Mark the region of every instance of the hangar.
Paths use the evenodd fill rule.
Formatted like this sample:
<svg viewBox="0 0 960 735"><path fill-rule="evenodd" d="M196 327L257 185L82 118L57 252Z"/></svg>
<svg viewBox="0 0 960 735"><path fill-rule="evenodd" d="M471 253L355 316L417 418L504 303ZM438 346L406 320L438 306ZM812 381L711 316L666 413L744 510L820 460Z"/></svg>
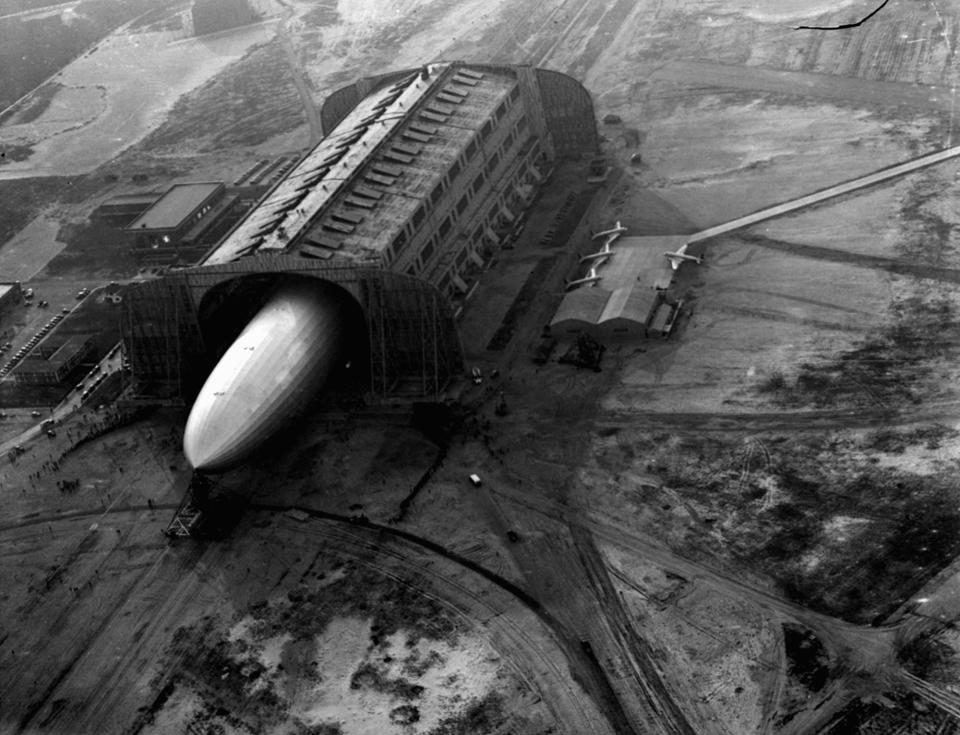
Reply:
<svg viewBox="0 0 960 735"><path fill-rule="evenodd" d="M688 240L688 236L636 236L619 238L606 256L587 262L591 276L581 279L582 283L565 295L550 324L551 333L556 336L568 336L584 332L602 343L624 339L642 338L663 331L653 323L662 320L665 313L666 294L673 282L675 270L666 253L681 249Z"/></svg>
<svg viewBox="0 0 960 735"><path fill-rule="evenodd" d="M335 283L354 298L365 325L370 394L381 397L401 395L436 396L463 365L453 307L532 196L556 157L592 155L599 143L592 101L580 83L561 73L528 67L447 62L361 80L330 95L320 112L326 136L301 159L197 266L173 271L162 278L129 287L122 328L136 392L145 397L190 398L270 289L284 278L296 275Z"/></svg>

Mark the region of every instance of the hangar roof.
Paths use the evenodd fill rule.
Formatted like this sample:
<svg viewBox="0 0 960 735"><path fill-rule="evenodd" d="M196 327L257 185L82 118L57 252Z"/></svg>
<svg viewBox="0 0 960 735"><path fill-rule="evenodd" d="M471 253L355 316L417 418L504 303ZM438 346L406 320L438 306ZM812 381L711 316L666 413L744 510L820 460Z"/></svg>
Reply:
<svg viewBox="0 0 960 735"><path fill-rule="evenodd" d="M380 259L380 253L388 248L424 200L430 197L446 172L518 83L515 74L507 68L445 63L425 66L426 73L416 72L371 92L266 195L256 207L204 261L205 266L228 262L244 255L286 251L298 246L314 257L344 256L356 259Z"/></svg>

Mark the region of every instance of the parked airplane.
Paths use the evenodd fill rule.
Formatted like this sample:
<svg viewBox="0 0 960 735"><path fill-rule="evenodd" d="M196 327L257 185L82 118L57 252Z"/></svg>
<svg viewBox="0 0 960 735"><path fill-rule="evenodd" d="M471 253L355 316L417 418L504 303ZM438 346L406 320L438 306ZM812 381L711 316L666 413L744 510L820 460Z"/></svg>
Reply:
<svg viewBox="0 0 960 735"><path fill-rule="evenodd" d="M609 257L614 252L611 247L613 240L613 235L605 241L601 250L581 257L579 261L581 263L588 261L601 259L601 261Z"/></svg>
<svg viewBox="0 0 960 735"><path fill-rule="evenodd" d="M691 255L686 252L687 245L683 245L677 252L664 252L664 256L667 257L671 264L673 270L677 270L683 262L687 261L699 264L703 263L701 257Z"/></svg>
<svg viewBox="0 0 960 735"><path fill-rule="evenodd" d="M614 239L623 233L627 231L627 228L621 225L620 221L617 221L615 227L607 230L596 233L590 238L594 240L611 235L615 235Z"/></svg>
<svg viewBox="0 0 960 735"><path fill-rule="evenodd" d="M596 266L592 266L589 270L586 276L582 278L571 280L566 283L566 290L569 290L576 286L596 283L597 281L601 280L601 276L597 274Z"/></svg>

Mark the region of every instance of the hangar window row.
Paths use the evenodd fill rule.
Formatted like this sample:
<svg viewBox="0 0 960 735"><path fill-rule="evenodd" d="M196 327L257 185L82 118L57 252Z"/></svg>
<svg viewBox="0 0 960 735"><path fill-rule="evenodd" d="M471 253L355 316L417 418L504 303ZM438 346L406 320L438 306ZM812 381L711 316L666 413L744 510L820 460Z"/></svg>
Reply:
<svg viewBox="0 0 960 735"><path fill-rule="evenodd" d="M449 85L444 87L438 95L438 97L444 96L453 98L462 101L469 95L469 91L460 89Z"/></svg>
<svg viewBox="0 0 960 735"><path fill-rule="evenodd" d="M437 99L450 104L462 104L466 96L466 93L453 92L451 91L443 90L436 95Z"/></svg>
<svg viewBox="0 0 960 735"><path fill-rule="evenodd" d="M316 150L315 155L302 162L297 168L260 208L259 216L252 218L245 235L239 235L247 242L237 249L239 253L248 252L262 244L268 233L275 232L278 238L284 239L282 228L277 226L285 216L299 205L310 189L320 183L329 172L363 136L366 132L399 97L409 82L409 78L389 88L367 116L359 120L358 124L341 136ZM363 198L350 196L347 204L362 209L369 209L373 206ZM393 182L372 174L366 178L373 183L387 185ZM395 162L406 163L405 159L395 158Z"/></svg>
<svg viewBox="0 0 960 735"><path fill-rule="evenodd" d="M398 163L405 164L409 164L413 162L414 156L392 149L384 152L383 155L385 159Z"/></svg>
<svg viewBox="0 0 960 735"><path fill-rule="evenodd" d="M458 85L469 87L474 87L478 86L480 81L483 77L482 73L478 78L472 74L467 74L465 69L460 69L451 79L452 82Z"/></svg>

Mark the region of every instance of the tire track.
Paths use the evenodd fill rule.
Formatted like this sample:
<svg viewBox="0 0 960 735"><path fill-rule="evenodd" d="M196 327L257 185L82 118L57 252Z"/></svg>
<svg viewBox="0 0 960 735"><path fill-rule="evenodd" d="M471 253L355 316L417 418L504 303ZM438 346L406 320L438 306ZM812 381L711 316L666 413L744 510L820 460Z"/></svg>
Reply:
<svg viewBox="0 0 960 735"><path fill-rule="evenodd" d="M82 658L90 652L97 642L121 615L121 611L126 603L132 599L137 590L159 566L167 552L167 547L159 550L152 564L135 577L124 589L110 613L102 618L87 637L75 650L69 661L56 673L40 695L28 704L24 713L19 719L15 733L23 733L32 732L31 725L53 699L55 695L73 672ZM43 718L42 726L47 729L56 719L57 713L54 709ZM73 721L68 732L80 733L90 731L78 727L74 729L77 721ZM4 691L11 691L12 687L4 687Z"/></svg>
<svg viewBox="0 0 960 735"><path fill-rule="evenodd" d="M664 683L660 672L654 662L653 653L648 644L635 628L625 610L621 599L614 588L605 562L590 533L582 526L572 525L571 529L576 547L604 614L609 623L620 650L629 666L631 677L653 715L652 720L662 727L662 731L671 735L696 735L687 718L677 705Z"/></svg>
<svg viewBox="0 0 960 735"><path fill-rule="evenodd" d="M374 561L358 560L370 568L395 580L412 587L437 602L455 610L458 614L473 623L479 622L502 635L512 647L499 646L498 650L511 664L532 689L543 695L541 684L545 673L535 665L530 665L530 674L535 675L540 683L535 683L515 660L519 650L527 651L525 658L538 660L549 676L548 688L553 691L544 700L559 724L572 733L610 733L607 724L598 722L591 712L594 708L584 706L582 693L569 684L570 677L532 636L514 618L508 606L495 604L489 596L482 596L460 582L426 564L414 561L415 555L394 548L382 541L380 531L371 526L371 532L364 532L346 522L314 518L314 528L304 527L304 531L320 532L324 538L350 545L376 557L388 557L394 565L437 584L448 587L477 607L486 612L486 616L478 617L475 609L453 603L448 596L441 597L415 585L389 568ZM543 619L543 611L526 606L529 612ZM316 523L324 523L326 528L316 529ZM557 640L559 652L563 650L561 641ZM299 527L288 524L290 531ZM510 592L501 586L501 591Z"/></svg>
<svg viewBox="0 0 960 735"><path fill-rule="evenodd" d="M180 504L161 504L155 503L151 505L117 505L105 510L101 508L93 510L81 510L36 516L12 524L0 525L0 534L44 524L62 521L89 518L104 518L123 514L138 513L153 510L176 510Z"/></svg>
<svg viewBox="0 0 960 735"><path fill-rule="evenodd" d="M815 631L827 645L833 645L834 651L849 654L848 663L855 668L860 665L866 666L869 662L886 660L886 652L896 637L900 624L875 627L859 625L809 610L768 590L756 587L734 576L738 571L687 559L664 546L624 527L618 520L598 511L586 510L578 517L573 517L565 506L545 498L534 498L528 495L497 488L490 491L529 509L558 521L564 521L589 533L592 537L630 551L668 571L709 586L737 600L748 600L762 609L773 611L776 615L799 623Z"/></svg>
<svg viewBox="0 0 960 735"><path fill-rule="evenodd" d="M59 723L64 734L107 731L120 732L126 730L125 723L112 721L111 714L126 711L117 705L117 700L129 692L132 683L164 655L170 640L172 626L182 621L186 610L196 602L197 588L207 582L194 570L202 562L216 566L227 550L225 545L214 545L202 549L198 547L189 550L164 576L174 579L179 578L162 603L135 627L144 632L141 638L124 648L122 654L114 663L108 676L99 680L97 693L87 699L81 712L76 714L68 723ZM163 561L172 547L166 546L158 558L157 563L138 579L132 590L146 588L153 580L148 578L160 571ZM175 661L165 669L157 687L162 690L177 669ZM124 605L117 605L114 615L119 615ZM95 637L88 645L87 650L97 641Z"/></svg>
<svg viewBox="0 0 960 735"><path fill-rule="evenodd" d="M952 399L920 408L830 409L795 412L751 412L747 413L689 412L666 413L620 410L605 410L595 424L596 428L607 430L650 431L691 431L699 434L717 432L752 432L817 431L844 429L866 429L956 419L960 414L960 400Z"/></svg>
<svg viewBox="0 0 960 735"><path fill-rule="evenodd" d="M894 258L852 252L821 246L810 245L774 239L758 234L739 234L737 240L762 248L782 252L801 257L828 262L843 264L861 268L886 271L895 274L950 283L960 284L960 269L916 264Z"/></svg>

